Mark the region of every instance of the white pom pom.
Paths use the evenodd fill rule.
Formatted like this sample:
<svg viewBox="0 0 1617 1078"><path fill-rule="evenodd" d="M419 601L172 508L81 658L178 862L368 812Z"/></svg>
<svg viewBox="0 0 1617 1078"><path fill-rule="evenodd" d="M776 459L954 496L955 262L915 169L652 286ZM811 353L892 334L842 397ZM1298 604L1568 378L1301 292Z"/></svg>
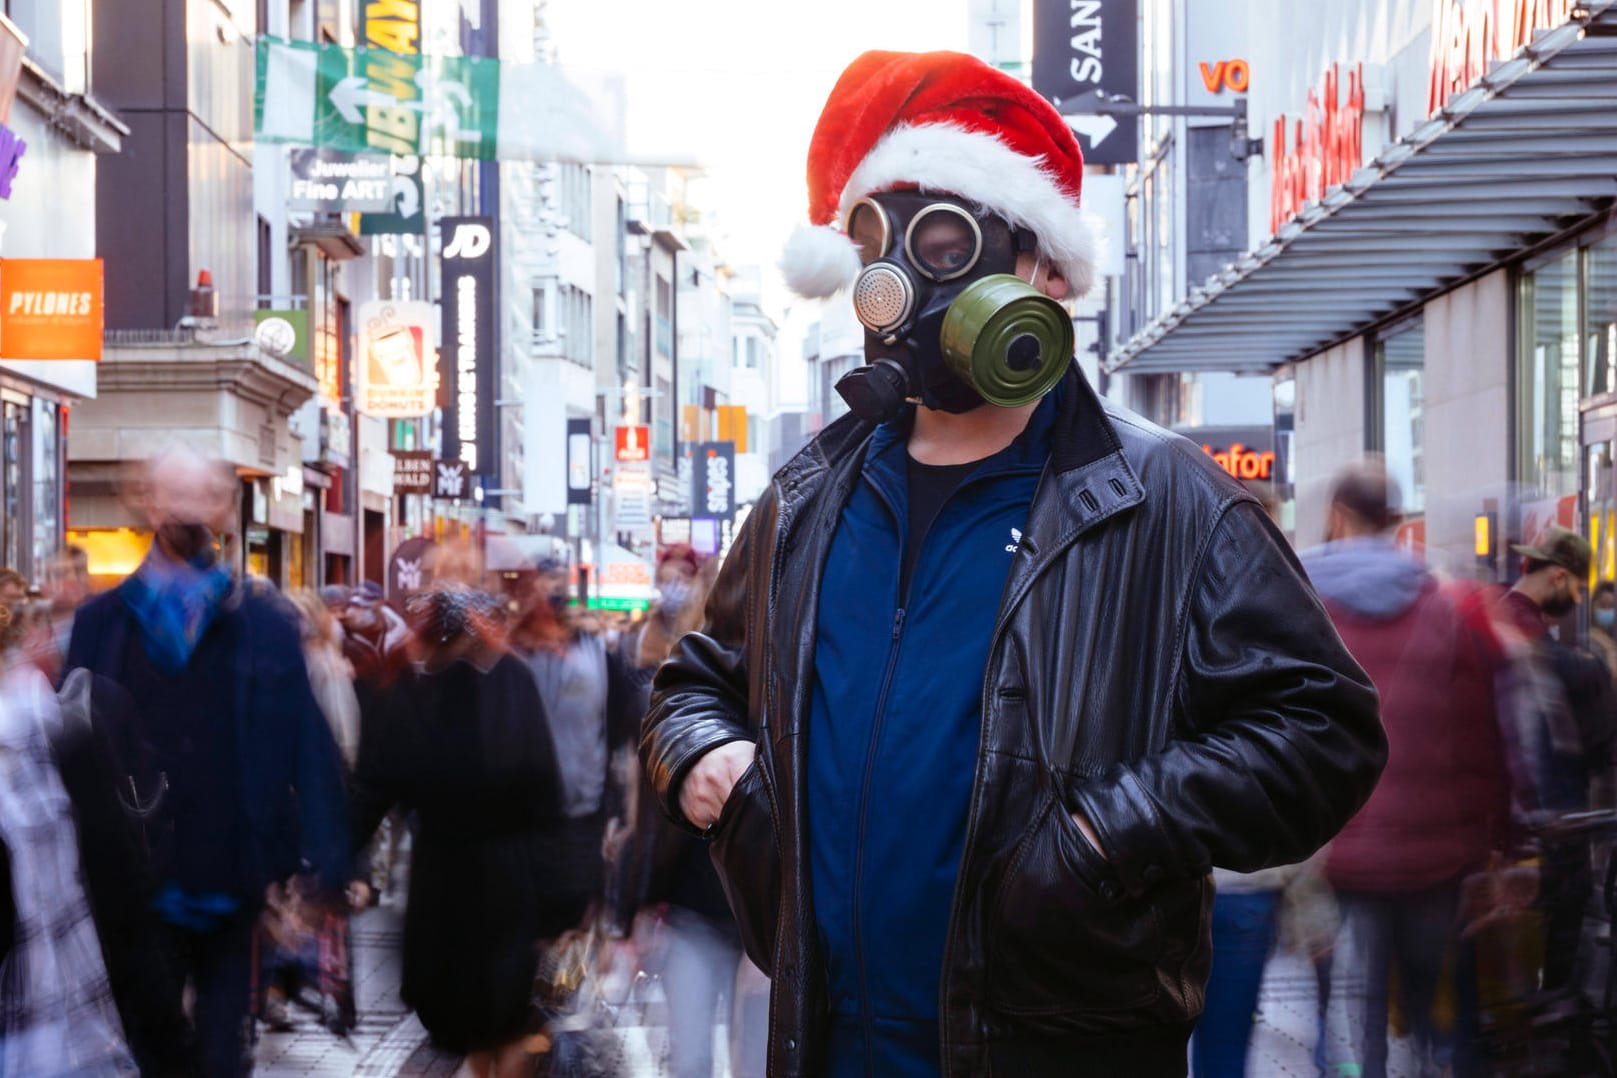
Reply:
<svg viewBox="0 0 1617 1078"><path fill-rule="evenodd" d="M794 231L785 248L779 265L786 285L795 293L804 298L827 298L852 284L860 270L858 251L846 234L830 226L799 226Z"/></svg>

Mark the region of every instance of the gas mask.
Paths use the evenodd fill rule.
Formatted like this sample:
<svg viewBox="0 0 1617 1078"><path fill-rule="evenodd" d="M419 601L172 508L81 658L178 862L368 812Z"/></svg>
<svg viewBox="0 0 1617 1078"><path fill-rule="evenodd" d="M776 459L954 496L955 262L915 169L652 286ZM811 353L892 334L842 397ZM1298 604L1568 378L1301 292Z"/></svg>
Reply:
<svg viewBox="0 0 1617 1078"><path fill-rule="evenodd" d="M844 375L835 387L857 416L875 422L890 420L909 400L945 412L964 413L985 403L1013 408L1038 400L1059 382L1073 358L1072 318L1061 305L1015 275L1018 253L1035 249L1033 237L996 216L977 213L965 199L899 191L860 199L849 212L846 231L859 248L863 267L853 287L854 312L866 330L866 365Z"/></svg>

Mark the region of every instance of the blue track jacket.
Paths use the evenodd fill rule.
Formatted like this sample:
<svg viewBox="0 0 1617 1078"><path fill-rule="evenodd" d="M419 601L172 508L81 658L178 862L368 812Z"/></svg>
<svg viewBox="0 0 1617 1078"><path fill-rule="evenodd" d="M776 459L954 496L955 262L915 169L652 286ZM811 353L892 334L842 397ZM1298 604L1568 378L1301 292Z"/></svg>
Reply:
<svg viewBox="0 0 1617 1078"><path fill-rule="evenodd" d="M1002 593L1050 448L1059 402L1051 393L1014 444L979 465L939 511L919 551L906 597L898 593L907 526L906 445L910 416L878 428L868 448L859 482L842 513L824 574L818 618L807 780L813 899L834 1016L828 1071L831 1075L933 1076L939 1072L938 998L945 940L966 828L979 748L984 670Z"/></svg>

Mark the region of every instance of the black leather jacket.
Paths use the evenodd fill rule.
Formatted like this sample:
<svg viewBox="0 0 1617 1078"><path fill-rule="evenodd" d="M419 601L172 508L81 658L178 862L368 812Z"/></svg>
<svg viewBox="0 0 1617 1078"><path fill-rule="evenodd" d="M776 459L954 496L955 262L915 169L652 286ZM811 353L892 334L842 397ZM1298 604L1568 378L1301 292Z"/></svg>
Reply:
<svg viewBox="0 0 1617 1078"><path fill-rule="evenodd" d="M1183 1073L1183 1039L1200 1012L1210 957L1211 865L1244 871L1306 859L1366 801L1386 757L1374 687L1344 648L1293 555L1258 503L1191 443L1102 403L1076 371L1069 373L1054 445L1006 585L983 680L977 773L939 992L944 1073L1080 1073L1087 1044L1178 1043L1172 1069ZM713 853L750 955L772 978L770 1074L818 1075L827 1009L824 972L816 941L803 773L823 564L872 427L850 416L835 422L781 471L740 532L710 600L704 632L687 636L658 674L641 746L648 775L677 823L679 782L703 754L726 741L756 741L758 761L739 781L713 831ZM1075 809L1092 821L1110 860L1101 858L1071 823Z"/></svg>

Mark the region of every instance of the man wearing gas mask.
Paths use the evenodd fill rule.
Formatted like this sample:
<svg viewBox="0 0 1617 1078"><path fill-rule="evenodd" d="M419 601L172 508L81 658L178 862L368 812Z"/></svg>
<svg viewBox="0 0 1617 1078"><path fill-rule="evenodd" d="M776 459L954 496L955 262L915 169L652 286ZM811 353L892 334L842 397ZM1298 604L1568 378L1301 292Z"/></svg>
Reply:
<svg viewBox="0 0 1617 1078"><path fill-rule="evenodd" d="M866 333L866 363L837 386L852 409L781 470L739 534L710 598L703 631L686 636L659 672L641 746L648 774L675 822L705 832L750 956L772 976L771 1075L1182 1075L1209 965L1210 867L1247 871L1308 857L1364 803L1385 758L1374 689L1343 647L1293 556L1256 501L1194 446L1098 399L1073 362L1071 319L1058 301L1090 287L1092 265L1079 146L1055 109L1015 80L966 55L869 52L856 60L833 89L809 148L810 228L795 235L782 268L800 294L825 297L847 288Z"/></svg>

